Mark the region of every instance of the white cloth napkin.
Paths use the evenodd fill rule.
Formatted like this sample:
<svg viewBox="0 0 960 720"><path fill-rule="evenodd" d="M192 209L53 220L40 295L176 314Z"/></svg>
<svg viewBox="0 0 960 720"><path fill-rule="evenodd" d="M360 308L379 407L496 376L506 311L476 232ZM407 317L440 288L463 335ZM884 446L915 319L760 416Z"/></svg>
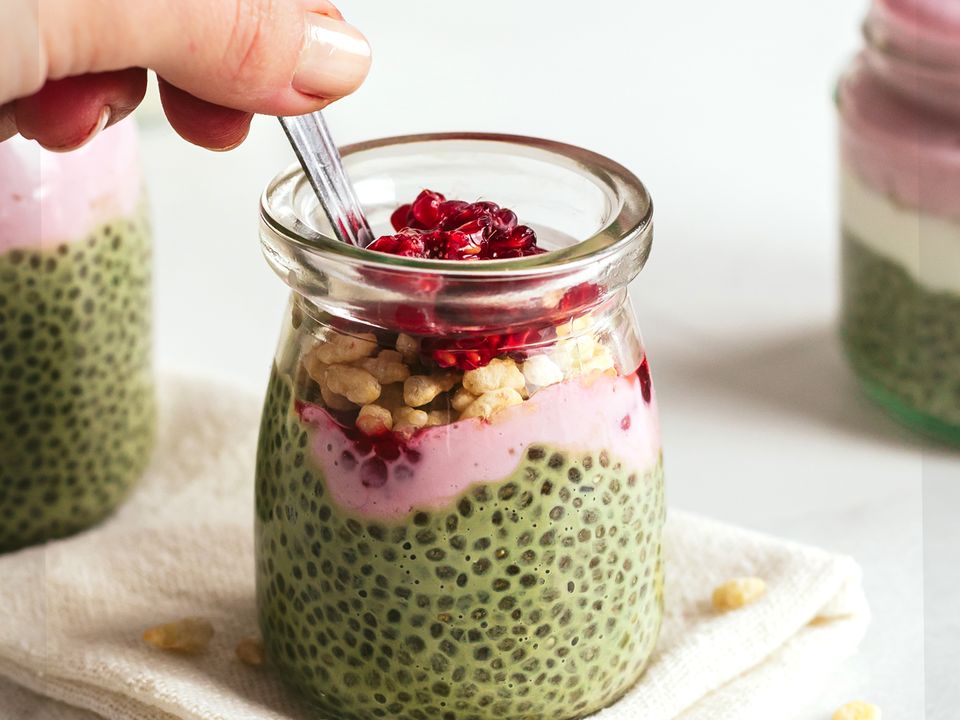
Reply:
<svg viewBox="0 0 960 720"><path fill-rule="evenodd" d="M0 718L18 720L95 720L89 711L111 720L304 720L310 716L267 669L246 667L234 658L235 642L256 632L253 547L253 469L260 400L245 392L202 380L168 379L161 384L161 428L155 460L134 497L113 517L99 527L62 541L0 557L0 679ZM783 708L802 707L816 691L815 685L856 649L869 620L858 567L851 559L671 511L665 535L667 612L656 655L640 683L618 704L598 714L595 720L749 720L787 717ZM208 653L197 657L170 655L148 647L140 639L145 627L194 615L209 618L217 630ZM768 581L766 597L739 611L720 615L710 608L712 588L733 576L756 575Z"/></svg>

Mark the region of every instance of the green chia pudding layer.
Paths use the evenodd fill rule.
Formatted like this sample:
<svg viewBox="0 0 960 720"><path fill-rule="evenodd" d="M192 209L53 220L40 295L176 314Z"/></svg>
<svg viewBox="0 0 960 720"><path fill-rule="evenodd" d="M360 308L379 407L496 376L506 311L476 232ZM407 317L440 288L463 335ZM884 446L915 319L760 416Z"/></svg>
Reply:
<svg viewBox="0 0 960 720"><path fill-rule="evenodd" d="M846 350L853 366L871 394L909 423L960 443L960 294L927 289L915 281L903 267L879 255L848 231L843 235L843 286L842 329Z"/></svg>
<svg viewBox="0 0 960 720"><path fill-rule="evenodd" d="M483 720L521 718L557 720L584 717L621 697L641 675L656 642L663 611L663 572L660 542L665 513L661 462L656 451L646 467L633 467L606 447L562 447L552 443L526 442L510 451L513 470L502 477L483 478L441 501L385 517L337 502L339 474L359 472L372 491L415 480L421 444L383 452L397 468L386 482L376 471L381 461L338 449L341 439L296 397L290 379L274 369L265 403L257 462L256 500L257 588L260 619L271 663L306 695L321 716L346 720ZM652 413L637 391L634 420L617 418L617 432L646 432L640 412ZM473 419L424 432L480 432L481 421ZM622 396L640 384L620 375L605 382ZM505 439L488 449L489 454L507 453ZM523 406L513 409L530 425L532 414ZM560 397L566 381L550 397Z"/></svg>
<svg viewBox="0 0 960 720"><path fill-rule="evenodd" d="M98 226L88 237L43 250L13 248L0 254L0 550L5 551L73 533L97 522L117 506L143 471L153 443L155 404L151 372L151 284L149 228L144 213Z"/></svg>

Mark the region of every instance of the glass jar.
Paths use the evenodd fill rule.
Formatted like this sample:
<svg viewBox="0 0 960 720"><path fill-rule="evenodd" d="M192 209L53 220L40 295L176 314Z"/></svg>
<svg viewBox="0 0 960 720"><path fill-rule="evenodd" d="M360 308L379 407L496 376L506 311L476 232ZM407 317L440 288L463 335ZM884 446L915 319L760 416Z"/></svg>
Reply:
<svg viewBox="0 0 960 720"><path fill-rule="evenodd" d="M72 533L96 523L117 506L143 471L151 451L154 426L154 402L151 356L150 232L147 223L135 125L128 119L103 132L84 147L68 154L48 152L35 143L15 137L0 144L0 550L9 550Z"/></svg>
<svg viewBox="0 0 960 720"><path fill-rule="evenodd" d="M843 276L842 331L848 357L866 392L893 414L914 427L960 443L960 7L938 0L875 0L863 30L867 43L839 84L841 221L843 240Z"/></svg>
<svg viewBox="0 0 960 720"><path fill-rule="evenodd" d="M662 616L663 572L660 547L664 508L659 425L649 367L626 290L650 250L652 205L641 183L620 165L578 148L529 138L457 134L401 137L345 148L344 161L375 230L386 230L390 213L426 186L459 198L491 197L515 211L553 252L521 259L462 262L401 258L335 242L298 167L286 170L269 185L261 202L262 240L270 265L293 290L265 403L257 462L256 513L257 590L261 629L273 663L321 710L341 718L578 718L616 701L640 676L654 647Z"/></svg>

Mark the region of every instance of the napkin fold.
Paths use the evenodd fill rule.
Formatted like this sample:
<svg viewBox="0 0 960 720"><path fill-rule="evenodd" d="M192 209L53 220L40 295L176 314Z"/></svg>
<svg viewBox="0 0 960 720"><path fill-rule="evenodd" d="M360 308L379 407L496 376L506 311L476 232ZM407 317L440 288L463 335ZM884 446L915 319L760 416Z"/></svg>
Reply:
<svg viewBox="0 0 960 720"><path fill-rule="evenodd" d="M26 720L95 720L95 714L111 720L307 720L311 716L268 669L247 667L235 659L234 646L242 638L256 634L253 545L253 473L260 400L246 392L203 379L165 378L161 384L161 423L155 459L132 498L108 522L71 538L0 557L0 718ZM858 565L850 559L672 510L665 529L666 613L656 654L642 679L620 702L595 716L597 720L746 720L785 716L783 708L804 706L824 678L855 650L870 620ZM194 658L159 652L140 641L145 627L195 615L208 618L217 630L208 652ZM715 585L742 574L764 577L769 589L761 601L740 610L718 615L709 603Z"/></svg>

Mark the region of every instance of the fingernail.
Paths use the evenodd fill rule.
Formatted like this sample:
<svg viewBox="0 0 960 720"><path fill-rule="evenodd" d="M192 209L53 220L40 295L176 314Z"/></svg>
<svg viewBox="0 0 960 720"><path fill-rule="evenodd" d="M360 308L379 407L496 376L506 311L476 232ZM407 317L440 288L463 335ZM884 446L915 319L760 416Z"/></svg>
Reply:
<svg viewBox="0 0 960 720"><path fill-rule="evenodd" d="M371 55L370 47L363 35L354 27L343 21L310 12L307 16L305 41L293 80L293 87L304 94L327 98L339 98L355 90L362 82L369 70Z"/></svg>
<svg viewBox="0 0 960 720"><path fill-rule="evenodd" d="M251 117L248 116L240 129L240 133L233 132L234 136L229 142L218 146L208 145L208 149L215 152L224 152L232 150L240 146L245 141L249 134Z"/></svg>
<svg viewBox="0 0 960 720"><path fill-rule="evenodd" d="M54 147L38 143L45 149L54 152L68 152L76 150L83 147L101 132L109 123L111 116L111 110L109 106L104 106L101 110L97 121L87 135L82 138L79 142L70 143L64 146Z"/></svg>

